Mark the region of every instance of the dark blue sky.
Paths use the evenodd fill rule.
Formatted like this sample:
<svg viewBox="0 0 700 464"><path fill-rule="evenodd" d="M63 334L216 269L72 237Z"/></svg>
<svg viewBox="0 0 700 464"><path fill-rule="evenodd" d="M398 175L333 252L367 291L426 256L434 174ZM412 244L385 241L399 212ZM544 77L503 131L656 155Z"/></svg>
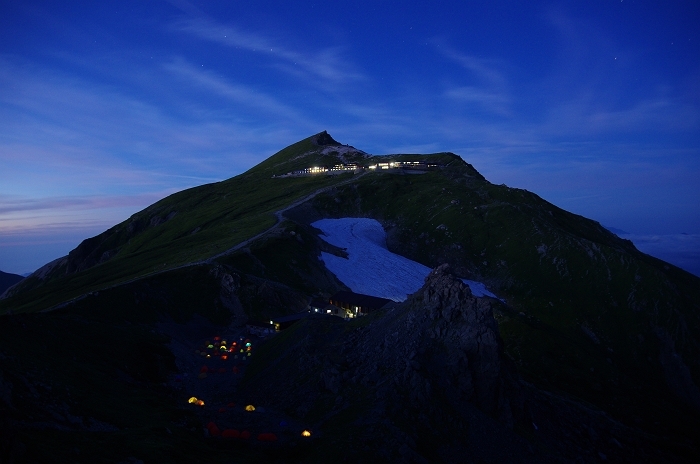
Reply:
<svg viewBox="0 0 700 464"><path fill-rule="evenodd" d="M338 140L372 153L455 151L493 182L530 190L563 208L638 235L690 234L683 243L700 244L700 4L696 1L438 2L334 2L207 1L0 2L0 270L24 273L66 253L82 239L98 233L169 193L192 186L235 176L289 144L325 129Z"/></svg>

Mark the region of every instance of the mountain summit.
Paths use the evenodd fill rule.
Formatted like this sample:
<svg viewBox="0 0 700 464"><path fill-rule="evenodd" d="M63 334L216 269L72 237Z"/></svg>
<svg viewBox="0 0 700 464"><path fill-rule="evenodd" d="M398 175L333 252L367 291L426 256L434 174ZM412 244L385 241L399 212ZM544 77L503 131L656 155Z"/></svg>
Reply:
<svg viewBox="0 0 700 464"><path fill-rule="evenodd" d="M333 139L331 135L327 131L323 131L312 138L314 144L321 146L340 146L341 144Z"/></svg>
<svg viewBox="0 0 700 464"><path fill-rule="evenodd" d="M466 459L506 462L698 462L700 454L700 278L643 253L596 222L558 208L529 191L488 182L475 168L453 153L373 155L337 142L325 131L288 146L251 169L231 179L174 193L93 238L10 288L0 300L0 449L20 453L25 461L36 462L80 459L157 460L223 461L236 449L242 460L365 461L376 455L391 461L462 462ZM331 218L376 219L383 229L383 248L433 270L420 289L403 302L370 309L331 299L353 289L325 267L323 256L347 259L349 250L323 239L312 223ZM487 287L497 298L475 295L463 281ZM255 446L248 446L241 432L260 434ZM325 314L364 315L345 319ZM282 332L261 338L276 326ZM369 259L363 266L382 265Z"/></svg>

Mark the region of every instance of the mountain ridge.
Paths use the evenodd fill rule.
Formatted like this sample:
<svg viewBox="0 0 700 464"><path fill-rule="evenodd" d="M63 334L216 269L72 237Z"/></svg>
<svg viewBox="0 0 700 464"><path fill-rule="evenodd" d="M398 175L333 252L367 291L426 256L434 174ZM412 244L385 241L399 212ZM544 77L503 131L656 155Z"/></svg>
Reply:
<svg viewBox="0 0 700 464"><path fill-rule="evenodd" d="M18 275L19 274L7 273L0 270L0 295L2 295L5 291L7 289L24 279L24 276Z"/></svg>
<svg viewBox="0 0 700 464"><path fill-rule="evenodd" d="M41 268L0 300L0 317L36 326L55 320L68 327L87 316L99 326L114 318L127 321L139 313L145 331L156 329L155 322L172 318L185 325L201 312L182 304L202 305L201 313L223 327L241 327L248 320L264 320L304 309L303 298L324 297L346 288L319 260L321 251L343 256L343 251L324 242L311 224L321 218L366 217L379 221L387 232L387 249L436 270L445 264L460 276L484 282L504 300L492 308L506 364L511 362L531 396L539 422L562 428L566 418L555 414L553 404L571 404L571 413L591 421L591 428L614 429L612 422L599 422L591 408L624 425L615 440L665 458L691 461L700 455L697 447L700 391L700 279L672 265L639 252L630 241L619 238L598 223L563 210L526 190L491 184L469 164L453 153L374 156L335 141L326 131L288 146L237 177L175 193L78 246L72 253ZM439 168L421 171L390 169L371 172L279 178L273 176L312 165L393 159L409 161L439 159ZM251 386L254 372L268 372L291 354L274 350L287 340L294 345L312 334L305 323L298 329L273 337L266 354L251 364ZM352 322L373 331L389 321L385 313ZM539 445L533 430L522 425L513 427L517 436ZM583 450L588 440L566 438L551 431L549 436L574 441L573 448ZM312 407L330 414L325 395ZM598 435L567 422L566 427L593 437ZM611 453L609 445L592 438L602 453ZM302 371L291 376L291 382L308 382ZM411 344L410 337L398 331L400 343ZM319 323L313 323L314 330L336 330ZM6 375L21 383L18 369ZM495 416L499 428L509 421ZM427 301L414 311L429 310ZM2 350L22 356L10 346ZM336 378L323 368L318 374Z"/></svg>

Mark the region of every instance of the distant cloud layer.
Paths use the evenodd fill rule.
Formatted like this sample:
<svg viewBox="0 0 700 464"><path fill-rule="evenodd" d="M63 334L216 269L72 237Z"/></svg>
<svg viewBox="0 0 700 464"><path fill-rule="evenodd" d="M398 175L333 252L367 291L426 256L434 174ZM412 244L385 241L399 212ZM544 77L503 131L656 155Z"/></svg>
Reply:
<svg viewBox="0 0 700 464"><path fill-rule="evenodd" d="M619 236L631 240L640 251L675 265L699 277L700 277L700 234L647 235L626 234Z"/></svg>

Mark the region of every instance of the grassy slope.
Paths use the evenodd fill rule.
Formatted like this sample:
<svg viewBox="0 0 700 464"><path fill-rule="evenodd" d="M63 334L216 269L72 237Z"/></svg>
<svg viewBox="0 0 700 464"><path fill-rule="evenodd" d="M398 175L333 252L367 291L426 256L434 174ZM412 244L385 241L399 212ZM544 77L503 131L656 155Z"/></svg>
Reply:
<svg viewBox="0 0 700 464"><path fill-rule="evenodd" d="M23 290L14 297L0 301L0 313L10 309L16 312L41 310L86 293L136 278L206 259L231 247L269 228L275 223L274 212L318 189L347 179L349 175L273 179L272 175L304 167L323 157L313 154L299 158L303 154L321 148L312 144L311 139L306 139L281 151L249 171L226 181L193 188L172 195L158 202L96 237L87 240L84 249L99 257L106 252L115 253L109 260L79 272L66 275L66 265L57 269L45 281L32 277L26 279ZM172 213L176 213L171 219L156 225L150 225L167 218Z"/></svg>
<svg viewBox="0 0 700 464"><path fill-rule="evenodd" d="M419 175L379 174L315 199L314 206L328 216L368 216L380 219L390 231L390 245L398 252L430 266L448 261L464 275L483 280L508 301L514 311L500 316L500 327L510 355L515 359L526 378L547 389L558 390L593 403L607 411L637 421L652 430L660 423L682 436L687 419L685 407L668 391L659 359L658 330L667 331L675 341L675 347L689 367L696 384L700 383L700 351L696 341L700 339L700 286L696 277L637 251L630 242L619 239L594 222L559 209L527 191L493 185L473 175L468 167L455 166L452 170Z"/></svg>
<svg viewBox="0 0 700 464"><path fill-rule="evenodd" d="M631 244L614 236L592 221L566 212L527 191L489 184L474 169L452 154L437 154L451 168L419 175L376 173L317 197L312 203L326 217L363 216L379 218L389 230L391 249L430 266L449 261L462 275L486 281L514 310L499 315L500 329L510 356L516 361L525 377L545 389L558 391L589 402L623 420L649 430L657 428L675 437L698 433L695 427L685 428L686 422L696 419L669 393L659 361L659 329L669 333L696 382L700 384L699 320L700 286L696 277L636 251ZM119 253L109 261L68 277L57 277L35 290L0 303L0 311L9 308L31 310L42 309L81 293L152 272L165 262L164 268L214 255L272 224L271 212L315 189L340 181L337 177L270 179L271 175L298 169L323 160L319 155L299 156L315 148L308 139L286 149L241 176L220 183L203 186L170 196L129 219L147 225L153 217L178 212L169 222L141 230L136 237L126 238L127 221L115 227L102 245L105 251L119 247ZM273 237L255 244L248 255L238 254L221 261L308 292L330 289L330 283L308 284L318 263L308 240L292 248L288 237Z"/></svg>

